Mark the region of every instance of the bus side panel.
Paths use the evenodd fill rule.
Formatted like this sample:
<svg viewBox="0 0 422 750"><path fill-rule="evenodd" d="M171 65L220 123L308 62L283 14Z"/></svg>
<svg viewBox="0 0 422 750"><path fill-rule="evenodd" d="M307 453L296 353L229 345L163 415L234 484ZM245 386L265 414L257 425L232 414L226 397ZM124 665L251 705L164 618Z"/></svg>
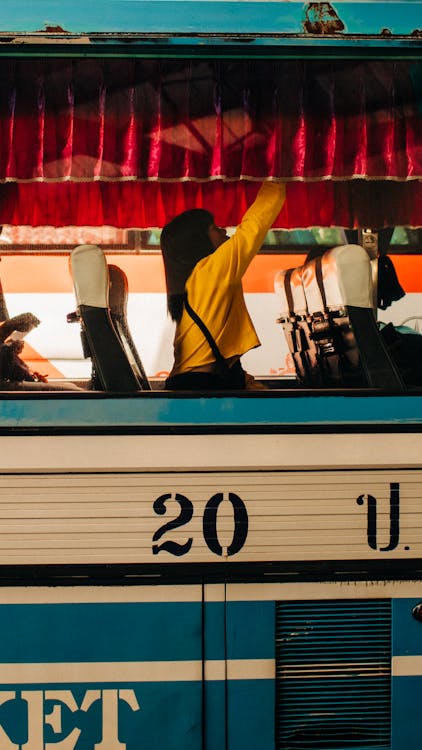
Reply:
<svg viewBox="0 0 422 750"><path fill-rule="evenodd" d="M392 611L393 619L392 642L393 669L392 686L392 750L399 750L403 748L420 746L421 740L421 727L420 723L421 711L422 679L422 622L418 622L411 614L413 609L422 600L404 598L394 599ZM421 599L422 599L422 584L421 586Z"/></svg>
<svg viewBox="0 0 422 750"><path fill-rule="evenodd" d="M238 601L227 603L228 714L228 746L234 750L272 750L275 746L274 720L275 708L275 601ZM231 587L232 592L237 587Z"/></svg>
<svg viewBox="0 0 422 750"><path fill-rule="evenodd" d="M202 749L202 607L198 587L183 587L183 592L173 591L173 601L165 602L166 592L158 596L154 586L142 596L144 601L124 601L131 598L131 589L98 589L91 594L95 602L83 601L84 589L73 589L73 602L67 589L44 589L44 601L37 601L40 589L9 589L10 597L3 590L0 608L0 747L4 750L18 750L21 746L33 750L49 746L71 750L139 750L143 747L153 750L164 748L194 750Z"/></svg>

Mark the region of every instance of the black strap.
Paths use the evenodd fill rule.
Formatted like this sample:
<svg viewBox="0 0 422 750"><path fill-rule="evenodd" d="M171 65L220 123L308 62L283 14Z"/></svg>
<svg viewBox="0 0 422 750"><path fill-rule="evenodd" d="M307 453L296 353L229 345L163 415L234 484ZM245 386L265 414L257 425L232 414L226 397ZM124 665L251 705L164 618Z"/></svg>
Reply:
<svg viewBox="0 0 422 750"><path fill-rule="evenodd" d="M322 267L322 257L320 256L316 258L315 264L316 278L322 299L324 311L327 309L327 304L325 291L323 282Z"/></svg>
<svg viewBox="0 0 422 750"><path fill-rule="evenodd" d="M292 273L294 269L289 269L286 273L284 279L284 288L288 304L289 313L292 314L294 311L294 304L293 297L291 289L291 279Z"/></svg>
<svg viewBox="0 0 422 750"><path fill-rule="evenodd" d="M230 369L225 359L222 355L212 335L206 325L193 309L188 302L187 293L184 294L184 304L187 312L200 329L204 335L214 355L216 361L225 371Z"/></svg>

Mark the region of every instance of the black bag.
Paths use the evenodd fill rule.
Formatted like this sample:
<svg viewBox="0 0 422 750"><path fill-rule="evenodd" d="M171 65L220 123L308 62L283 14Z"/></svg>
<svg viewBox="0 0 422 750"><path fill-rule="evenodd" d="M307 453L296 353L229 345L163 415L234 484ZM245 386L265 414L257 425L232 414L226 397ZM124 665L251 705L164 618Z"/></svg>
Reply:
<svg viewBox="0 0 422 750"><path fill-rule="evenodd" d="M26 312L4 320L0 324L0 381L7 382L47 382L47 378L39 373L31 371L23 359L19 356L23 350L24 344L22 340L8 339L15 330L24 335L39 325L40 321L36 316L31 313Z"/></svg>
<svg viewBox="0 0 422 750"><path fill-rule="evenodd" d="M23 343L20 341L11 341L0 345L0 380L8 382L36 382L40 380L45 381L43 377L31 371L25 362L21 359L19 355L23 348Z"/></svg>
<svg viewBox="0 0 422 750"><path fill-rule="evenodd" d="M422 386L422 336L419 334L405 333L398 330L390 323L380 328L380 334L391 358L399 370L404 382L408 386Z"/></svg>
<svg viewBox="0 0 422 750"><path fill-rule="evenodd" d="M387 309L393 302L398 300L406 295L398 280L397 274L391 259L388 255L383 255L378 257L378 275L377 292L378 294L377 307L383 310Z"/></svg>

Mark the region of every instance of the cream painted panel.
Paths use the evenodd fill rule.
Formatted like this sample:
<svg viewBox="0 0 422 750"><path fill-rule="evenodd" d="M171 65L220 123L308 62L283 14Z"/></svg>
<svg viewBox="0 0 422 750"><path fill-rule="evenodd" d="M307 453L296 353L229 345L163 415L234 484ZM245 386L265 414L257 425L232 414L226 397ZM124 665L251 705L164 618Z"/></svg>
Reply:
<svg viewBox="0 0 422 750"><path fill-rule="evenodd" d="M206 602L241 601L273 601L349 599L405 598L407 599L422 598L422 585L420 581L354 581L290 582L205 584L203 593L198 585L120 586L38 586L0 587L0 604L44 604L124 602L201 602L203 595Z"/></svg>
<svg viewBox="0 0 422 750"><path fill-rule="evenodd" d="M422 474L420 470L326 472L239 472L51 474L0 475L0 564L47 563L112 563L240 562L412 558L422 557L422 503L417 502L422 494Z"/></svg>
<svg viewBox="0 0 422 750"><path fill-rule="evenodd" d="M313 470L334 469L422 468L422 434L323 434L276 434L169 435L27 436L12 435L0 436L0 472L68 472L183 471L215 471L299 469Z"/></svg>

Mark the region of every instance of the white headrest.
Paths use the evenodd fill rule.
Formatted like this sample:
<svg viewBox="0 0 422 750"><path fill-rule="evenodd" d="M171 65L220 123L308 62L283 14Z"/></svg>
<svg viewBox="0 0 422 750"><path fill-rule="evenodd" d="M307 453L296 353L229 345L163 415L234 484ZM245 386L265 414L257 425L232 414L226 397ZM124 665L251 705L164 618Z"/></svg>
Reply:
<svg viewBox="0 0 422 750"><path fill-rule="evenodd" d="M328 308L343 306L353 306L363 308L373 308L373 300L372 273L370 259L366 251L359 245L350 244L334 248L326 252L322 259L322 273Z"/></svg>
<svg viewBox="0 0 422 750"><path fill-rule="evenodd" d="M108 308L109 282L108 269L105 257L103 252L97 245L82 245L75 248L72 252L70 258L70 264L73 280L76 298L78 306L85 305L101 308Z"/></svg>
<svg viewBox="0 0 422 750"><path fill-rule="evenodd" d="M307 309L306 300L302 284L301 272L302 268L294 268L290 277L290 288L293 300L293 311L289 310L289 305L285 289L285 278L288 271L286 270L278 271L274 279L274 288L275 292L279 297L281 308L280 312L282 316L287 317L291 311L297 314L305 314Z"/></svg>
<svg viewBox="0 0 422 750"><path fill-rule="evenodd" d="M330 309L338 309L342 307L352 306L364 308L373 308L373 298L372 274L369 256L360 245L349 244L337 247L325 252L321 259L321 267L323 286L326 298L326 307ZM309 313L321 312L325 307L316 277L316 258L303 267L302 277Z"/></svg>

